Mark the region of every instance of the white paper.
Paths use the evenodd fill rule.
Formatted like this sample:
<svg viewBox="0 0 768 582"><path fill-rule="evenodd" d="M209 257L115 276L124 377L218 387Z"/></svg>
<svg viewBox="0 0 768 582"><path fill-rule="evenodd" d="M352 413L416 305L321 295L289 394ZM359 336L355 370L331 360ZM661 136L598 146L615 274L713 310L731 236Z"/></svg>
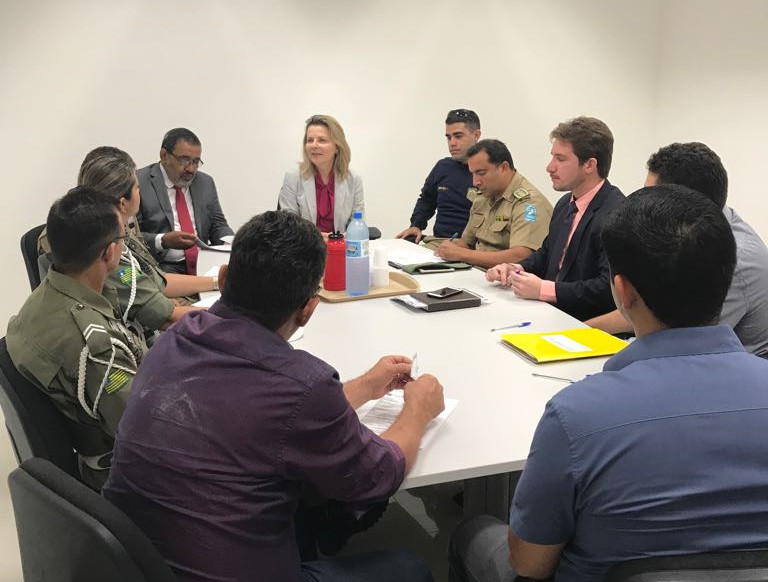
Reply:
<svg viewBox="0 0 768 582"><path fill-rule="evenodd" d="M576 353L589 352L593 351L592 349L571 339L566 336L559 334L549 335L542 336L542 339L562 349L571 353Z"/></svg>
<svg viewBox="0 0 768 582"><path fill-rule="evenodd" d="M220 298L221 294L218 292L212 292L210 295L193 304L193 306L198 307L202 307L209 308Z"/></svg>
<svg viewBox="0 0 768 582"><path fill-rule="evenodd" d="M209 245L203 241L198 237L196 237L196 246L202 249L206 250L210 250L220 252L231 252L232 247L233 246L229 243L218 245Z"/></svg>
<svg viewBox="0 0 768 582"><path fill-rule="evenodd" d="M234 235L225 235L221 237L220 237L223 242L231 245L234 239Z"/></svg>
<svg viewBox="0 0 768 582"><path fill-rule="evenodd" d="M393 423L402 410L404 404L403 391L397 390L391 392L382 398L362 406L357 411L362 423L376 434L379 435L386 431ZM420 443L420 449L426 448L443 423L457 406L459 401L455 399L446 398L444 411L428 424Z"/></svg>
<svg viewBox="0 0 768 582"><path fill-rule="evenodd" d="M413 354L410 375L412 379L416 379L419 375L418 356L416 352Z"/></svg>
<svg viewBox="0 0 768 582"><path fill-rule="evenodd" d="M208 269L209 270L204 273L204 276L218 276L219 271L221 265L216 265Z"/></svg>
<svg viewBox="0 0 768 582"><path fill-rule="evenodd" d="M427 304L421 301L410 295L404 295L393 298L393 300L406 304L414 308L421 309L426 309Z"/></svg>

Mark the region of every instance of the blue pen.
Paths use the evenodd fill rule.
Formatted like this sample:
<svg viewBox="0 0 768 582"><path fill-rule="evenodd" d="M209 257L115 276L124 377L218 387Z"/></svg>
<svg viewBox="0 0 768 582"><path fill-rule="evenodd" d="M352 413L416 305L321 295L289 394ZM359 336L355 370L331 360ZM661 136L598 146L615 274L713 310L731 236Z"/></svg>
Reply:
<svg viewBox="0 0 768 582"><path fill-rule="evenodd" d="M460 235L458 234L460 233L456 232L450 237L449 241L452 242L454 242L452 241Z"/></svg>
<svg viewBox="0 0 768 582"><path fill-rule="evenodd" d="M531 325L531 321L525 321L527 322L523 322L516 324L500 327L494 328L489 331L493 331L492 332L506 329L515 328L522 328Z"/></svg>

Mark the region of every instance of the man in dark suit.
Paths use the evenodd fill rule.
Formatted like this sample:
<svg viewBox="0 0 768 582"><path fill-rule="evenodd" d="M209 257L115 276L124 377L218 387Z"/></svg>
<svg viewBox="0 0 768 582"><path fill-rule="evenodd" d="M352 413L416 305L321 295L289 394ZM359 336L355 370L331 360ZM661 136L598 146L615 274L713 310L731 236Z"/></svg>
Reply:
<svg viewBox="0 0 768 582"><path fill-rule="evenodd" d="M144 239L165 272L196 274L197 250L196 237L208 244L222 244L222 236L233 235L220 206L214 181L210 176L197 170L203 163L201 159L201 142L193 132L184 128L171 129L164 137L160 152L160 161L137 171L141 195L141 204L137 216Z"/></svg>
<svg viewBox="0 0 768 582"><path fill-rule="evenodd" d="M540 248L518 264L500 264L487 271L486 276L490 281L500 281L503 286L511 286L518 297L547 301L581 321L613 310L614 306L610 290L608 263L600 238L602 224L609 211L624 199L623 193L607 180L612 158L613 135L604 122L591 117L579 117L559 124L549 135L552 141L551 160L547 167L555 191L569 192L560 198L554 209L547 237Z"/></svg>

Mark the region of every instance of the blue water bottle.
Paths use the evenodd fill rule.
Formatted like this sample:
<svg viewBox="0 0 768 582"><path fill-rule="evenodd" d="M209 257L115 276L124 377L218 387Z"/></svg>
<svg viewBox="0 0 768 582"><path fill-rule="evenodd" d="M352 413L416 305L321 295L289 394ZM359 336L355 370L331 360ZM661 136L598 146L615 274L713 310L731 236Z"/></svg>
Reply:
<svg viewBox="0 0 768 582"><path fill-rule="evenodd" d="M367 225L363 220L361 211L355 211L346 232L346 290L348 295L353 296L366 295L369 291L370 276L369 249L369 233Z"/></svg>

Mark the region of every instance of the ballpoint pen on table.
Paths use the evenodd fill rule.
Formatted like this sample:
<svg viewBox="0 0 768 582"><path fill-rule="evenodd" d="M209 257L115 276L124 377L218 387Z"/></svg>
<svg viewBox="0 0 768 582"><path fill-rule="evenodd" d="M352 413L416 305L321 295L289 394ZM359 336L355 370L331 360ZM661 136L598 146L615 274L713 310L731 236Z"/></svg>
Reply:
<svg viewBox="0 0 768 582"><path fill-rule="evenodd" d="M547 375L536 373L532 373L532 376L541 378L557 380L566 382L573 383L575 380L567 378L555 376Z"/></svg>
<svg viewBox="0 0 768 582"><path fill-rule="evenodd" d="M515 328L522 328L531 325L531 321L525 321L527 322L523 322L516 324L494 328L491 329L492 332L506 329Z"/></svg>

